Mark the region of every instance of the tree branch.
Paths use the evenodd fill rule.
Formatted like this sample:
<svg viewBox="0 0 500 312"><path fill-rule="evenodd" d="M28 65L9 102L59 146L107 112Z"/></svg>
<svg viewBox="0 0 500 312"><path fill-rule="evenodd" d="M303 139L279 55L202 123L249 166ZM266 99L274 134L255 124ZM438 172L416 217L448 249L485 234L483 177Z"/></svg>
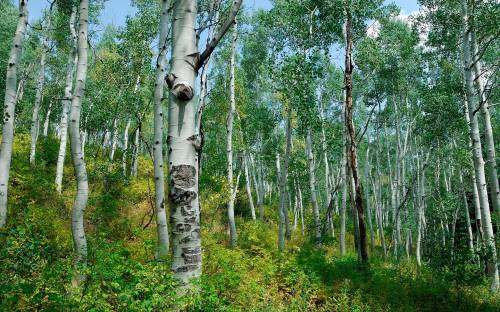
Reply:
<svg viewBox="0 0 500 312"><path fill-rule="evenodd" d="M243 0L234 0L234 3L228 17L223 25L219 31L212 39L207 45L204 51L200 55L195 67L197 70L201 68L205 62L210 56L222 38L229 29L234 23L237 14L241 6Z"/></svg>

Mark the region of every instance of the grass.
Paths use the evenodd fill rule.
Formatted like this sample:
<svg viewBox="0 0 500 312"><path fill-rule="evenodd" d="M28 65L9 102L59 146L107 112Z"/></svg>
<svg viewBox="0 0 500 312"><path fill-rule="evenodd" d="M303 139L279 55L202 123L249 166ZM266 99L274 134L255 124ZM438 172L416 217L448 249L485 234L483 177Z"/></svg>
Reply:
<svg viewBox="0 0 500 312"><path fill-rule="evenodd" d="M379 249L372 253L369 267L359 267L354 251L345 256L339 256L336 239L329 239L319 250L311 245L308 237L302 237L297 229L283 254L277 251L276 206L266 206L267 222L254 221L241 217L237 217L238 247L233 250L227 248L227 233L223 195L215 192L202 195L203 276L198 282L200 292L184 299L176 298L176 282L170 272L168 263L158 263L154 260L155 230L154 217L151 222L153 188L151 160L140 159L139 177L135 179L122 177L120 164L108 175L106 158L101 156L94 158L92 148L88 149L87 156L91 194L86 215L86 226L89 245L89 267L87 284L80 297L69 296L67 290L72 273L72 242L70 228L70 214L75 188L70 162L66 164L63 195L59 196L54 189L56 139L41 140L37 165L33 168L28 165L29 136L17 135L13 162L8 227L0 232L0 311L169 311L174 305L188 311L499 311L500 297L488 292L486 282L473 286L460 283L441 271L425 266L419 271L412 259L398 262L383 262Z"/></svg>

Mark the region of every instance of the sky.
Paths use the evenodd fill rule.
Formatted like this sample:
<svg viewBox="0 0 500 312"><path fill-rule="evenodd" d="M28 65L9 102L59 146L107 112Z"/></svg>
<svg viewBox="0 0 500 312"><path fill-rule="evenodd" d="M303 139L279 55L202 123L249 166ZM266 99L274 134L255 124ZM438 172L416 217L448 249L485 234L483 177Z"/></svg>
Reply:
<svg viewBox="0 0 500 312"><path fill-rule="evenodd" d="M129 0L108 0L101 15L101 21L104 25L110 23L119 26L124 25L126 16L134 14L135 10L131 5ZM41 16L43 9L47 7L49 2L48 0L32 0L29 5L30 17L30 22L32 22ZM418 5L417 0L385 0L386 4L393 2L401 8L404 15L418 10ZM259 9L257 8L268 9L272 8L269 0L244 0L244 5L248 8Z"/></svg>

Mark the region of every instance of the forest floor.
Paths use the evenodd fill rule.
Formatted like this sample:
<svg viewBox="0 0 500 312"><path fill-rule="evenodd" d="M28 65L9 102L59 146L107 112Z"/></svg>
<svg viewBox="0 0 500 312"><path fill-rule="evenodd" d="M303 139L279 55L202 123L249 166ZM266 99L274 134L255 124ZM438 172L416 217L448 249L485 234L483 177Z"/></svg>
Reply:
<svg viewBox="0 0 500 312"><path fill-rule="evenodd" d="M339 255L336 238L329 238L320 249L314 248L297 228L283 253L277 251L276 206L266 206L266 222L254 221L247 216L247 208L241 198L237 207L238 248L232 250L227 247L227 233L223 192L202 190L203 276L198 282L200 292L182 300L176 297L176 283L169 271L169 263L159 263L154 260L155 238L155 226L153 204L154 187L151 160L141 158L138 179L123 177L121 166L121 155L117 153L113 169L109 172L106 158L101 151L91 148L87 149L90 189L89 205L86 214L86 225L89 248L88 276L85 287L79 296L67 294L72 272L72 241L70 229L70 214L75 188L71 162L67 160L63 195L57 195L53 185L58 147L57 139L40 139L36 167L29 167L29 136L17 135L12 166L8 227L0 232L0 311L169 311L173 305L182 306L188 311L500 311L500 296L490 294L485 282L480 280L471 285L470 280L463 280L451 274L425 266L418 271L412 258L398 261L383 261L380 250L371 253L370 266L365 268L359 266L353 249L344 258ZM348 237L348 246L352 246L352 237Z"/></svg>

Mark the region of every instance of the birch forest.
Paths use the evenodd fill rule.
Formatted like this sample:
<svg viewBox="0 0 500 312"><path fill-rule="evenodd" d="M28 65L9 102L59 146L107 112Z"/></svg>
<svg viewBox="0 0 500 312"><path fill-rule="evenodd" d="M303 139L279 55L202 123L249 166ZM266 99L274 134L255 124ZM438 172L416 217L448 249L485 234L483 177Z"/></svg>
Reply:
<svg viewBox="0 0 500 312"><path fill-rule="evenodd" d="M500 151L500 4L497 0L229 0L0 0L0 125L0 311L500 311L499 255L500 251L500 194L498 162Z"/></svg>

